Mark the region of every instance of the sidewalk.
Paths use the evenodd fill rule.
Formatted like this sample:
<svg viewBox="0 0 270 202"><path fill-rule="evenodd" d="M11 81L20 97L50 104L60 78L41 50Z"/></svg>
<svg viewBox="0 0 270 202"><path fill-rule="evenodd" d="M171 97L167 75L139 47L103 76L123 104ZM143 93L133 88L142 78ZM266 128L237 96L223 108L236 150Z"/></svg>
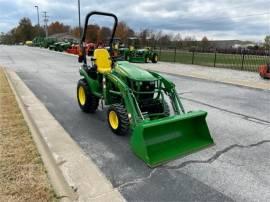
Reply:
<svg viewBox="0 0 270 202"><path fill-rule="evenodd" d="M258 73L254 72L250 72L235 70L219 68L210 67L195 65L178 64L174 63L159 62L156 64L149 63L147 64L137 64L142 67L146 69L163 73L172 74L178 76L184 76L197 78L220 82L225 83L253 88L259 89L270 90L270 80L265 80L261 78Z"/></svg>

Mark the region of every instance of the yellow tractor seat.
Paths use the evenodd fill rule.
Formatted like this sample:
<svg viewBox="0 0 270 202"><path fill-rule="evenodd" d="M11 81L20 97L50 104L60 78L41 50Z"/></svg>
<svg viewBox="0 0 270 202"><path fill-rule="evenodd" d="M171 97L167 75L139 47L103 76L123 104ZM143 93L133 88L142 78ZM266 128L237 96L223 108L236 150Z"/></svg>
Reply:
<svg viewBox="0 0 270 202"><path fill-rule="evenodd" d="M112 61L110 57L110 55L107 49L102 48L98 48L94 50L94 62L97 67L97 71L102 74L106 72L110 72L112 68Z"/></svg>

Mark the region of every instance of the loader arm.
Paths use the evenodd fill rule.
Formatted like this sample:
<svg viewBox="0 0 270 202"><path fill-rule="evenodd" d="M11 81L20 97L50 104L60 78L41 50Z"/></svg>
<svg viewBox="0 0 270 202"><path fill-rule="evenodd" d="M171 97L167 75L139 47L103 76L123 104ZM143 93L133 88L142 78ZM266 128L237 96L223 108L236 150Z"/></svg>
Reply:
<svg viewBox="0 0 270 202"><path fill-rule="evenodd" d="M177 92L175 88L175 84L170 81L159 74L155 72L149 71L152 75L159 79L160 79L161 83L164 85L164 89L163 89L165 93L167 93L170 98L172 102L172 107L173 105L174 111L178 114L185 113L185 111L180 99Z"/></svg>

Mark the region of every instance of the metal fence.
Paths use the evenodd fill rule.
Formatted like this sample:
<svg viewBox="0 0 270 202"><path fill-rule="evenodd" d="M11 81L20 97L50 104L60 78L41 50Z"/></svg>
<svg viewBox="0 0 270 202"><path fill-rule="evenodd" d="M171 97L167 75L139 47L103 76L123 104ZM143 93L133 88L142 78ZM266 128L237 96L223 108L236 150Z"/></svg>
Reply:
<svg viewBox="0 0 270 202"><path fill-rule="evenodd" d="M175 48L167 48L157 47L153 49L159 54L159 60L162 61L178 63L189 64L193 64L207 66L227 68L248 71L257 71L259 65L267 63L270 63L270 52L268 51L261 52L239 51L235 52L229 51L211 50L207 51L195 50L186 50Z"/></svg>

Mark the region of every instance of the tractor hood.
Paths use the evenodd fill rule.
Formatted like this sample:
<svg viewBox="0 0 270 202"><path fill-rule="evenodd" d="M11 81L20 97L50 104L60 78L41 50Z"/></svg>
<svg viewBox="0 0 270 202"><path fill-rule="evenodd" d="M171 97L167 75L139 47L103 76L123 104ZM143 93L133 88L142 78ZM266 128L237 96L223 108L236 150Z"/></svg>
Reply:
<svg viewBox="0 0 270 202"><path fill-rule="evenodd" d="M133 80L144 81L154 81L158 79L152 75L152 74L145 70L141 68L136 65L130 63L126 61L118 61L114 69L115 72L123 76L123 77L127 77Z"/></svg>
<svg viewBox="0 0 270 202"><path fill-rule="evenodd" d="M145 48L143 49L137 49L137 52L142 52L149 51L149 49Z"/></svg>
<svg viewBox="0 0 270 202"><path fill-rule="evenodd" d="M137 52L143 52L147 50L144 49L137 49Z"/></svg>

